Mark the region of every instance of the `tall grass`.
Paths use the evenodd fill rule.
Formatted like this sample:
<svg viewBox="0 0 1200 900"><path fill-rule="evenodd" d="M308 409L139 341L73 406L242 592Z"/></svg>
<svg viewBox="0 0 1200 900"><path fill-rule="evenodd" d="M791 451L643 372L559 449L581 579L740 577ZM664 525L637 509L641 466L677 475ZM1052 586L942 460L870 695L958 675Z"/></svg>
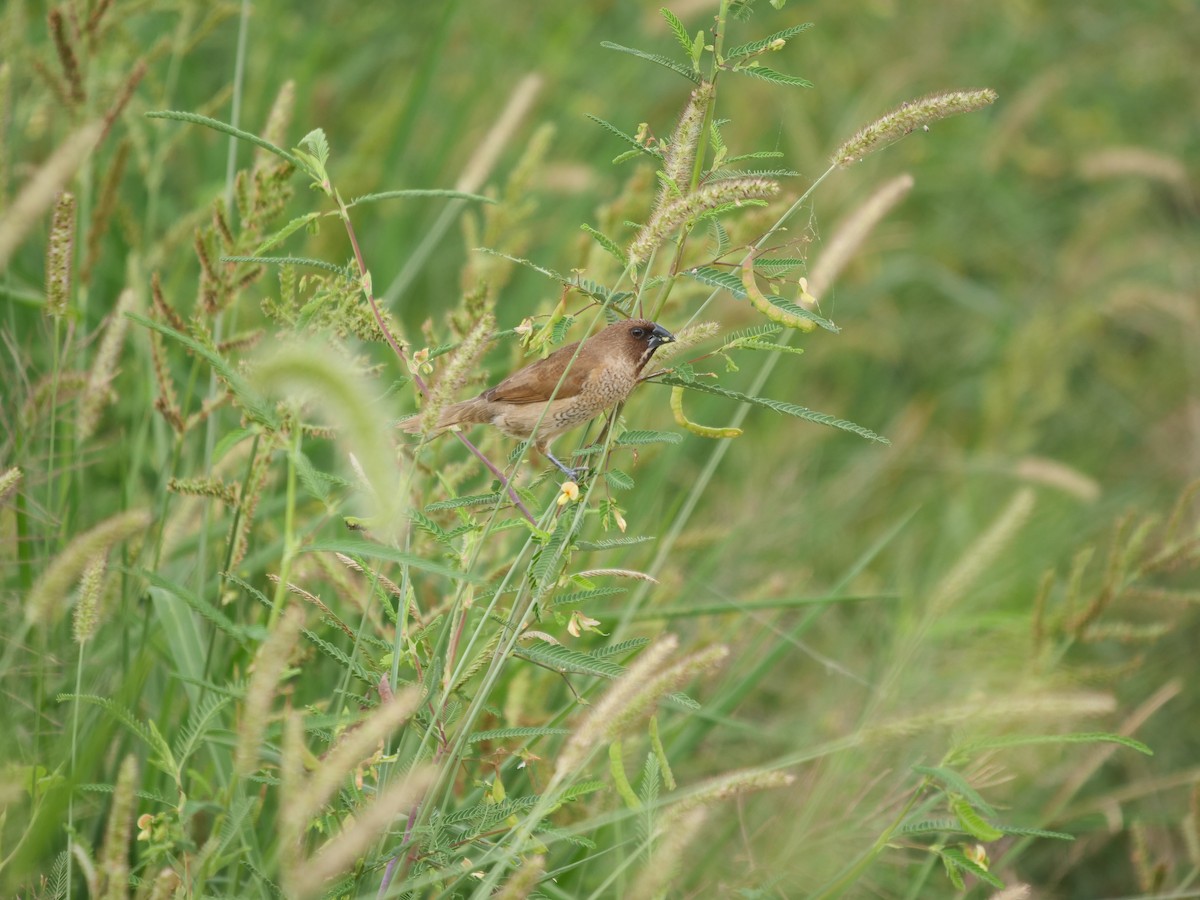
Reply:
<svg viewBox="0 0 1200 900"><path fill-rule="evenodd" d="M1185 159L1188 93L1174 75L1139 93L1130 82L1184 54L1190 29L1121 11L995 8L976 18L932 4L894 10L796 12L724 1L641 19L634 5L502 15L454 4L405 14L368 5L335 27L283 5L87 7L5 8L0 69L0 263L6 266L0 501L0 557L9 634L0 653L6 702L0 882L19 896L936 896L954 894L1189 895L1200 872L1200 806L1194 740L1176 724L1190 703L1199 522L1188 453L1193 384L1195 197ZM572 483L502 435L481 431L409 443L390 427L398 417L470 394L506 371L621 314L650 314L681 338L626 408L577 435Z"/></svg>

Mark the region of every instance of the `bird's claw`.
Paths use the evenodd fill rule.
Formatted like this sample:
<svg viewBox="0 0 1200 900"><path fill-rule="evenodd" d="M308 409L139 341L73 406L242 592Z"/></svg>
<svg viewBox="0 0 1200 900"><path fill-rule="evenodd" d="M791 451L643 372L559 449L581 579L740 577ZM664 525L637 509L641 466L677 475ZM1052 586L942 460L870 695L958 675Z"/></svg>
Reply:
<svg viewBox="0 0 1200 900"><path fill-rule="evenodd" d="M547 458L571 481L578 481L580 473L585 472L587 467L582 467L578 469L571 468L565 465L552 455L546 454Z"/></svg>

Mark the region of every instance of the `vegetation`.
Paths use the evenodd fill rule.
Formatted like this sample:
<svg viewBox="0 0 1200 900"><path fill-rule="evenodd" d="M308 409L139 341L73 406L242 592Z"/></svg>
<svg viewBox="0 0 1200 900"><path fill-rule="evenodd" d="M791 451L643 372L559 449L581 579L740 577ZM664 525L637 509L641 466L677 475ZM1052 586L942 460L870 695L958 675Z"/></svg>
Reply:
<svg viewBox="0 0 1200 900"><path fill-rule="evenodd" d="M1186 67L1196 17L1034 3L964 10L936 4L677 3L657 14L638 5L360 4L352 13L282 4L64 2L48 8L14 1L0 13L0 382L0 598L9 627L0 655L6 726L0 744L0 884L7 895L144 897L1195 896L1200 888L1200 772L1194 731L1200 506L1194 484L1197 208L1191 172L1198 103ZM392 425L471 394L529 359L631 313L655 319L677 335L623 410L557 442L576 480L492 430L411 440Z"/></svg>

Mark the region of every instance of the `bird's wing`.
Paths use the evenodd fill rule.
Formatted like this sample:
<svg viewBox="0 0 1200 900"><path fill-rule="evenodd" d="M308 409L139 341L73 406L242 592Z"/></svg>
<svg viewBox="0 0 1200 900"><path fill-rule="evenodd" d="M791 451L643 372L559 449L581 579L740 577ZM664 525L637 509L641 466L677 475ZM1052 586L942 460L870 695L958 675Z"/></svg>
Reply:
<svg viewBox="0 0 1200 900"><path fill-rule="evenodd" d="M577 342L563 347L548 356L517 371L483 394L485 399L520 404L546 402L552 393L556 399L566 399L580 394L591 368L588 364L586 348L576 357Z"/></svg>

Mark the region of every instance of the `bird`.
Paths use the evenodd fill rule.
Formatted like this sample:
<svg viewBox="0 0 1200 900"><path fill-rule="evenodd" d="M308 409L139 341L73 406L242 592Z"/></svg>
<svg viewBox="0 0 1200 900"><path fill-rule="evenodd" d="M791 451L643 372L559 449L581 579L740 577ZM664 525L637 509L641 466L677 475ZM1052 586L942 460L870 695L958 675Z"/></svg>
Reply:
<svg viewBox="0 0 1200 900"><path fill-rule="evenodd" d="M561 434L616 406L627 398L640 381L644 369L659 346L676 341L675 336L655 322L644 319L628 319L610 325L586 340L563 346L546 357L525 366L473 398L446 407L428 436L432 438L457 425L490 424L508 436L523 440L534 438L534 446L572 481L577 474L550 453L550 443ZM422 433L419 415L400 421L399 427L410 434Z"/></svg>

